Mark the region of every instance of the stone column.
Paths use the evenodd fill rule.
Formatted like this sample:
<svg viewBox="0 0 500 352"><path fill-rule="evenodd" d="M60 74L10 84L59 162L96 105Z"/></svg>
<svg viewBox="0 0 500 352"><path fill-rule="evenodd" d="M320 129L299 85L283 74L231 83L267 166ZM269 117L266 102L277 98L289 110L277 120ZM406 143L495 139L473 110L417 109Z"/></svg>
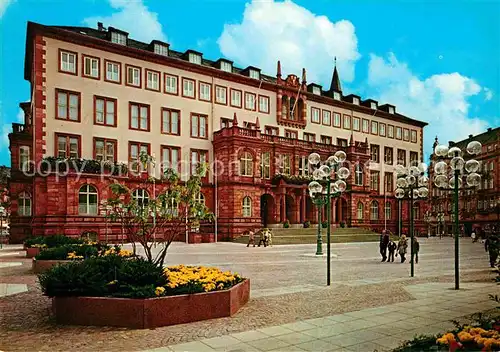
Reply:
<svg viewBox="0 0 500 352"><path fill-rule="evenodd" d="M287 214L286 213L286 195L282 193L280 202L281 206L281 217L280 222L285 222Z"/></svg>
<svg viewBox="0 0 500 352"><path fill-rule="evenodd" d="M301 217L300 219L301 223L304 223L306 220L306 193L304 189L301 196L301 203L300 201L301 206L301 210L300 215L301 213Z"/></svg>

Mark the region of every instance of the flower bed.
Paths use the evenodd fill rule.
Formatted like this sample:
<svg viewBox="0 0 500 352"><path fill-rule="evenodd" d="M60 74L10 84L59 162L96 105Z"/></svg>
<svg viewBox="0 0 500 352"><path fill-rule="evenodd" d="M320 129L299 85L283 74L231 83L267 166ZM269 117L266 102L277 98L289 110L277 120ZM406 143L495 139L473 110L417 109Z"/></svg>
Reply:
<svg viewBox="0 0 500 352"><path fill-rule="evenodd" d="M463 349L471 351L496 351L500 349L500 332L495 330L487 330L477 327L466 326L456 333L446 333L435 341L441 346L449 346L450 349Z"/></svg>
<svg viewBox="0 0 500 352"><path fill-rule="evenodd" d="M101 257L96 257L62 266L57 266L38 277L44 294L53 298L53 309L57 321L61 323L84 325L101 325L147 328L184 323L233 315L249 300L250 282L235 274L228 272L223 272L217 268L178 266L163 269L141 258L127 258L112 254Z"/></svg>
<svg viewBox="0 0 500 352"><path fill-rule="evenodd" d="M44 272L50 269L54 266L71 262L71 260L38 260L35 258L33 258L32 263L32 270L35 274L39 274Z"/></svg>
<svg viewBox="0 0 500 352"><path fill-rule="evenodd" d="M52 236L41 236L30 238L25 241L23 246L26 251L26 258L32 258L38 255L42 251L48 248L53 248L73 244L83 244L85 240L76 238L72 238L62 235L56 235Z"/></svg>

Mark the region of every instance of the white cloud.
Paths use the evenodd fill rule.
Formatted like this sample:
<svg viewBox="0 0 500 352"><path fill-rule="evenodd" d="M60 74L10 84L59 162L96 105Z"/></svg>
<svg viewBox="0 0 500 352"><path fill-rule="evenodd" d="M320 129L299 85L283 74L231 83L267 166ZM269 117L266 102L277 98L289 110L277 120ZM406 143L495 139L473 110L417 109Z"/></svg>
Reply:
<svg viewBox="0 0 500 352"><path fill-rule="evenodd" d="M386 102L396 105L397 111L409 117L428 122L429 124L424 131L424 151L427 157L432 149L432 143L437 134L440 143L446 143L451 140L458 140L466 138L470 134L475 134L484 132L489 124L486 120L471 115L469 98L478 94L483 90L474 80L457 73L445 73L433 75L422 79L413 74L406 64L399 61L394 54L390 53L386 58L371 54L369 65L368 80L369 90L373 92L381 103Z"/></svg>
<svg viewBox="0 0 500 352"><path fill-rule="evenodd" d="M333 23L325 16L315 14L289 0L282 2L255 0L246 5L241 23L233 24L226 24L222 33L218 40L219 48L223 55L243 65L252 65L261 68L265 73L275 75L277 59L281 60L283 76L290 73L300 75L303 67L307 69L308 82L324 83L324 88L329 89L333 66L333 60L336 55L339 72L343 81L350 82L354 79L354 66L360 55L357 48L357 39L353 24L347 20L343 20Z"/></svg>
<svg viewBox="0 0 500 352"><path fill-rule="evenodd" d="M125 31L130 34L130 38L145 42L149 42L154 39L167 42L167 38L163 31L162 25L158 19L158 14L150 11L144 4L142 0L109 0L110 6L117 10L109 16L97 16L86 18L82 21L87 25L94 28L98 22L103 22L104 26L111 26Z"/></svg>
<svg viewBox="0 0 500 352"><path fill-rule="evenodd" d="M493 97L493 92L492 90L488 88L484 88L483 91L484 89L485 99L486 101L490 101Z"/></svg>
<svg viewBox="0 0 500 352"><path fill-rule="evenodd" d="M0 0L0 19L2 18L5 13L6 10L8 6L12 4L15 0Z"/></svg>

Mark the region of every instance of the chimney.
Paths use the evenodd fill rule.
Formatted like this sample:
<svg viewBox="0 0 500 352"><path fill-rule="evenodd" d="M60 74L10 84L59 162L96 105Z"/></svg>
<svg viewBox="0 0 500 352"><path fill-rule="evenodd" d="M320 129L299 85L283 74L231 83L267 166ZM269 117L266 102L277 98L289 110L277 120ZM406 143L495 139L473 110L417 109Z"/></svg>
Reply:
<svg viewBox="0 0 500 352"><path fill-rule="evenodd" d="M487 129L487 132L491 132L492 130L491 126L490 128Z"/></svg>
<svg viewBox="0 0 500 352"><path fill-rule="evenodd" d="M469 139L472 139L473 138L473 134L469 134Z"/></svg>
<svg viewBox="0 0 500 352"><path fill-rule="evenodd" d="M98 30L100 31L104 31L104 27L102 22L98 22L97 25Z"/></svg>

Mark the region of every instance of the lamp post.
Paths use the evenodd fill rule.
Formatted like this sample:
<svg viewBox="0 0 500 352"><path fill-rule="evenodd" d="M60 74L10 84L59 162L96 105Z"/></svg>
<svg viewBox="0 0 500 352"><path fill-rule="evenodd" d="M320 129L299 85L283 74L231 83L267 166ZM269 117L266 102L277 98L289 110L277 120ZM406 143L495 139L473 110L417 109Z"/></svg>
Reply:
<svg viewBox="0 0 500 352"><path fill-rule="evenodd" d="M428 195L428 177L424 175L427 170L427 165L424 163L419 163L418 166L411 166L408 168L402 165L397 165L395 168L397 179L396 184L395 197L402 200L406 195L409 199L410 211L410 225L411 257L411 277L414 277L414 218L413 220L414 212L414 200L420 197L425 199Z"/></svg>
<svg viewBox="0 0 500 352"><path fill-rule="evenodd" d="M458 202L459 196L459 188L462 188L463 180L464 177L469 188L474 188L480 185L481 181L481 177L477 172L480 168L479 162L474 159L469 159L466 163L462 156L464 151L455 146L451 148L445 145L436 145L434 152L439 161L434 165L434 174L435 172L434 182L435 186L441 189L452 191L454 196L454 208L453 212L455 245L455 289L458 290L460 286L459 281L459 206ZM480 154L482 149L481 143L477 141L470 141L466 148L468 154L472 156ZM448 179L448 167L451 167L451 177ZM449 166L448 164L445 160L449 161Z"/></svg>
<svg viewBox="0 0 500 352"><path fill-rule="evenodd" d="M319 196L315 196L311 195L311 198L314 204L317 206L318 210L318 216L317 237L317 242L316 255L323 255L322 246L322 219L321 212L322 208L326 203L326 197Z"/></svg>
<svg viewBox="0 0 500 352"><path fill-rule="evenodd" d="M346 159L346 153L343 151L337 151L334 155L329 157L325 162L321 162L321 158L319 154L315 153L310 154L308 158L309 164L314 167L313 176L314 181L311 181L308 186L310 198L314 199L322 199L314 204L326 204L327 208L327 285L329 286L331 282L331 221L331 198L339 197L341 193L345 191L347 187L345 180L349 177L350 172L348 168L344 167L339 167ZM326 192L324 192L324 186L326 186ZM318 241L318 246L322 245ZM321 226L320 222L317 226Z"/></svg>

